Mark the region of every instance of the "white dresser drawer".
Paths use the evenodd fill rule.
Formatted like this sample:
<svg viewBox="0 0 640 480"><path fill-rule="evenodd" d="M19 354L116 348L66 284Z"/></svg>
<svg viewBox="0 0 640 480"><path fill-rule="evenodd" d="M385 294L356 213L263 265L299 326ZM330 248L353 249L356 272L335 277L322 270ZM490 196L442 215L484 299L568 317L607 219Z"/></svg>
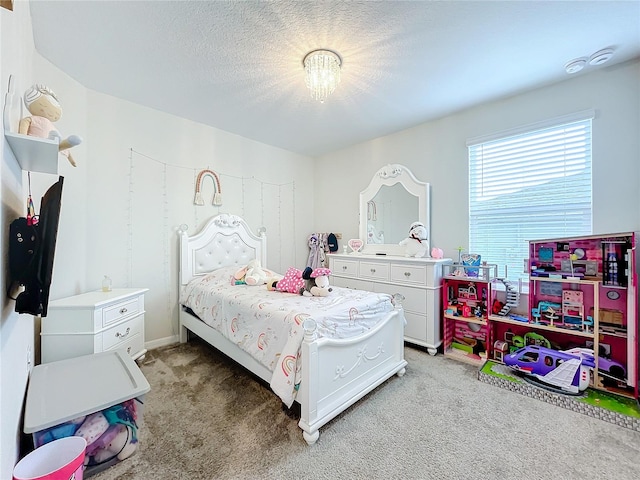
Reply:
<svg viewBox="0 0 640 480"><path fill-rule="evenodd" d="M104 308L103 311L103 326L107 326L109 325L140 313L140 308L139 297L136 297L127 299Z"/></svg>
<svg viewBox="0 0 640 480"><path fill-rule="evenodd" d="M426 266L414 265L392 264L391 267L391 282L408 283L419 285L426 285Z"/></svg>
<svg viewBox="0 0 640 480"><path fill-rule="evenodd" d="M404 310L421 313L425 312L427 299L427 291L423 289L389 284L375 284L375 291L381 293L387 293L392 295L399 294L403 296L404 298L401 303Z"/></svg>
<svg viewBox="0 0 640 480"><path fill-rule="evenodd" d="M359 278L365 278L374 280L387 281L389 280L389 273L390 267L388 263L384 263L372 262L361 261L359 267Z"/></svg>
<svg viewBox="0 0 640 480"><path fill-rule="evenodd" d="M337 277L333 276L331 279L331 284L337 287L340 287L353 289L369 291L373 291L374 286L373 282L369 281L361 280L353 278Z"/></svg>
<svg viewBox="0 0 640 480"><path fill-rule="evenodd" d="M102 333L103 350L107 350L111 349L133 337L142 333L144 315L137 316L139 317L134 318L129 321L121 323L103 332Z"/></svg>
<svg viewBox="0 0 640 480"><path fill-rule="evenodd" d="M358 274L358 262L355 261L341 260L336 259L332 261L332 265L331 270L334 275L346 275L356 277Z"/></svg>

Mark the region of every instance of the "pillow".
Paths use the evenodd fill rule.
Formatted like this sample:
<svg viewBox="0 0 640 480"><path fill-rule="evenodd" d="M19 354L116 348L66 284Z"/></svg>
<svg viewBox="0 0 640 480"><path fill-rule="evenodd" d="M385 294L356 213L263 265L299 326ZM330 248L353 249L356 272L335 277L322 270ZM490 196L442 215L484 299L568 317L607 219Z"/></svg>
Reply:
<svg viewBox="0 0 640 480"><path fill-rule="evenodd" d="M202 277L199 277L201 283L204 284L214 284L212 285L223 283L229 284L231 281L231 284L235 284L235 280L234 275L237 272L238 268L237 266L228 266L226 267L222 267L211 272Z"/></svg>

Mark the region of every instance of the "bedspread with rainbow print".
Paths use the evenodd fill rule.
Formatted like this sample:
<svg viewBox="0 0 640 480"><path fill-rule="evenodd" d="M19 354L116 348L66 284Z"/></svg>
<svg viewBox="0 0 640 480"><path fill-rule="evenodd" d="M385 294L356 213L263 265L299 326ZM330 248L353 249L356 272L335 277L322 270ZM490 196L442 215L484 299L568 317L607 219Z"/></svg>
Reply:
<svg viewBox="0 0 640 480"><path fill-rule="evenodd" d="M390 295L335 287L328 297L309 297L293 294L267 290L266 286L235 285L232 279L237 267L220 269L191 281L181 292L181 304L189 308L203 321L237 345L272 372L271 387L287 406L291 406L298 388L300 368L299 355L304 333L302 323L309 317L316 321L318 337L347 338L363 334L370 329L388 312L394 309Z"/></svg>

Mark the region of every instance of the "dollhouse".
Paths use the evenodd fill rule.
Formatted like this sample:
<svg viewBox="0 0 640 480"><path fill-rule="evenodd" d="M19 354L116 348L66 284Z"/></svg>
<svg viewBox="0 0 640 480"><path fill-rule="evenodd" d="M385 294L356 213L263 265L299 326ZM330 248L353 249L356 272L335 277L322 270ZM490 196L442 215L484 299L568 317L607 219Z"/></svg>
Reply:
<svg viewBox="0 0 640 480"><path fill-rule="evenodd" d="M593 350L595 366L590 381L591 387L639 400L638 277L637 232L529 241L529 257L526 263L529 273L527 315L504 314L504 303L497 300L505 294L493 269L480 270L480 275L474 279L455 274L455 265L445 266L443 295L444 313L444 354L478 364L488 359L503 363L507 355L529 345L535 345L560 351L566 351L577 348Z"/></svg>

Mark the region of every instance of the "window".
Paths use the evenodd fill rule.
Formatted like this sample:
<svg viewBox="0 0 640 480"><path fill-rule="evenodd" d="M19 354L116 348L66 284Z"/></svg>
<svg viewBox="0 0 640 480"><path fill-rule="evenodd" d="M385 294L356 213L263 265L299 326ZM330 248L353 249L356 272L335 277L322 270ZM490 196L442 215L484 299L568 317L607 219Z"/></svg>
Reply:
<svg viewBox="0 0 640 480"><path fill-rule="evenodd" d="M583 112L577 115L556 120L552 122L489 138L469 140L468 144L469 154L469 252L482 254L482 261L499 264L499 275L507 268L507 276L512 280L525 277L524 261L528 256L528 241L540 239L592 234L592 199L591 130L592 112Z"/></svg>

